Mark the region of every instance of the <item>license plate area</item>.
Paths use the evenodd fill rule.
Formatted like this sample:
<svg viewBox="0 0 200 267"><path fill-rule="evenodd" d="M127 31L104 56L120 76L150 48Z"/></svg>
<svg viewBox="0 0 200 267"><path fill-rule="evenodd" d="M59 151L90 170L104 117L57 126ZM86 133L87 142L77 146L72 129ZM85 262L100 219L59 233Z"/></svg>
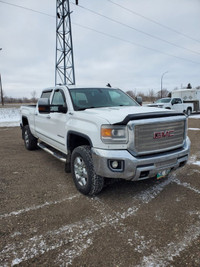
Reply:
<svg viewBox="0 0 200 267"><path fill-rule="evenodd" d="M166 169L164 170L163 170L157 173L157 178L158 180L163 178L167 176L170 172L170 169Z"/></svg>

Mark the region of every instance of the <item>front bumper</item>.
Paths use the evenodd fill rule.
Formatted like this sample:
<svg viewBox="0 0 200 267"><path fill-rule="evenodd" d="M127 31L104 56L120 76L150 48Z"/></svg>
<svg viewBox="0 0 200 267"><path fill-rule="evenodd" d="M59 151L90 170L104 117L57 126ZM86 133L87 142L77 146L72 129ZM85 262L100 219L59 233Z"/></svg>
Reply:
<svg viewBox="0 0 200 267"><path fill-rule="evenodd" d="M92 148L92 155L93 159L94 167L96 174L108 178L120 178L128 180L140 180L150 178L156 176L160 172L167 169L171 171L176 169L185 165L188 159L190 150L190 141L188 136L184 145L181 149L177 149L173 151L151 155L135 157L130 153L126 150L107 150ZM109 167L109 163L110 159L111 161L115 160L123 162L123 170L113 170Z"/></svg>

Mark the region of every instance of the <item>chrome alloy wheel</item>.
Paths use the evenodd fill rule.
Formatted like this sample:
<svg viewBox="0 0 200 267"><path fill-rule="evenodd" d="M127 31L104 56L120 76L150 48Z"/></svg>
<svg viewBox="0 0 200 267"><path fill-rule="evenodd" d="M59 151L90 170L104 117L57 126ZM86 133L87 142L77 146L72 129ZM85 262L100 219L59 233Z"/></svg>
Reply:
<svg viewBox="0 0 200 267"><path fill-rule="evenodd" d="M88 175L85 163L81 157L79 156L78 158L77 156L74 162L74 169L75 177L77 181L81 186L85 186L87 184L88 176Z"/></svg>
<svg viewBox="0 0 200 267"><path fill-rule="evenodd" d="M29 139L28 132L27 129L24 133L24 140L27 147L29 146Z"/></svg>

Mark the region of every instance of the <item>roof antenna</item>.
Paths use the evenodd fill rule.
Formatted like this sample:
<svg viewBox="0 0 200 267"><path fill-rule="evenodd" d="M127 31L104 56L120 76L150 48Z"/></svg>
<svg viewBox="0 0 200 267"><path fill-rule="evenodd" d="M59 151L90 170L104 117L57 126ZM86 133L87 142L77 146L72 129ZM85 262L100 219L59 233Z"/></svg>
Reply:
<svg viewBox="0 0 200 267"><path fill-rule="evenodd" d="M111 88L112 87L110 83L109 82L106 86Z"/></svg>

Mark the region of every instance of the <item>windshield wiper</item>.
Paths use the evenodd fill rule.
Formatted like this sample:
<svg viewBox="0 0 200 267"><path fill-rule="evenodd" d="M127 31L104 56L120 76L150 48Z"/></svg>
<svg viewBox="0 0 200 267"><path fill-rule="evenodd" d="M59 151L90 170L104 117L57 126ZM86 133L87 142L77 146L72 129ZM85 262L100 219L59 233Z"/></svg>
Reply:
<svg viewBox="0 0 200 267"><path fill-rule="evenodd" d="M78 108L77 111L82 111L88 109L97 108L93 106L90 107Z"/></svg>

